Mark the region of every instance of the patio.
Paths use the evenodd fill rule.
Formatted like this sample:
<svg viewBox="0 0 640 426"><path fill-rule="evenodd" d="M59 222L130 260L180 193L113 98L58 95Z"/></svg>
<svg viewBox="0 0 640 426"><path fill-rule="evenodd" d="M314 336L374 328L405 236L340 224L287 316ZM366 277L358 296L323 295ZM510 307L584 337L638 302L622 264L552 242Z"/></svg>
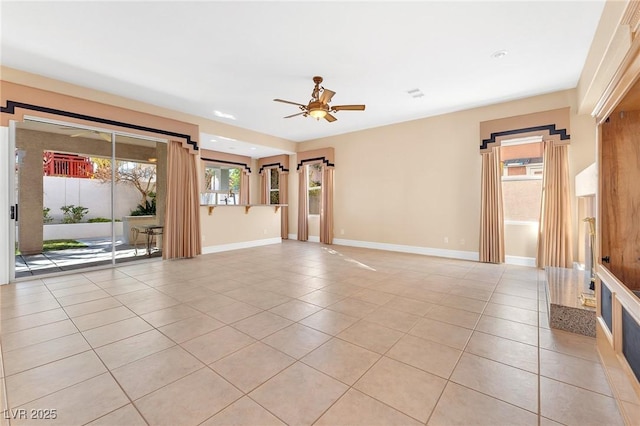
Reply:
<svg viewBox="0 0 640 426"><path fill-rule="evenodd" d="M49 251L31 255L16 255L16 278L73 270L77 269L111 264L112 254L111 238L103 237L97 238L75 239L88 247L81 248ZM144 245L138 244L137 251L135 245L125 244L121 239L116 240L115 254L116 262L120 263L134 260L161 256L161 250L154 249L149 256Z"/></svg>

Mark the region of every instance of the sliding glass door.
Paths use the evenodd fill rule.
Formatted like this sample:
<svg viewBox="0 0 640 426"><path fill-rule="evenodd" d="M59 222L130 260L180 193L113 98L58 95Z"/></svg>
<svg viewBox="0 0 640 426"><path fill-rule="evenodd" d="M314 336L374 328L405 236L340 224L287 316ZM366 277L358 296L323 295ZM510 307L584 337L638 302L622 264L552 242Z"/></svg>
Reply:
<svg viewBox="0 0 640 426"><path fill-rule="evenodd" d="M115 262L125 262L136 258L161 257L161 253L166 187L166 172L167 156L166 143L116 135L114 182L114 213L117 221L121 221L116 234L117 248Z"/></svg>
<svg viewBox="0 0 640 426"><path fill-rule="evenodd" d="M164 191L164 177L161 184L158 178L159 170L166 168L166 151L164 143L96 129L80 128L60 123L26 120L15 125L15 173L14 178L16 222L14 263L16 278L74 270L81 268L113 265L120 262L161 255L161 237L149 234L147 223L138 223L130 218L151 217L149 224L156 224L155 233L161 234L163 217L157 215L158 197L158 190Z"/></svg>

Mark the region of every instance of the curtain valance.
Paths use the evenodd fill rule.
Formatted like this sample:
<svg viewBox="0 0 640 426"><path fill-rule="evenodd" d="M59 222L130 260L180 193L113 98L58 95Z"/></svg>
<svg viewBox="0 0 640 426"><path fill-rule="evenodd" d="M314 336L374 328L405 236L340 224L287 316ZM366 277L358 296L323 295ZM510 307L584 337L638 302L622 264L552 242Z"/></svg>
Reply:
<svg viewBox="0 0 640 426"><path fill-rule="evenodd" d="M481 122L480 125L480 153L484 153L489 152L494 146L501 146L501 141L511 139L531 137L541 137L545 140L552 140L558 145L570 143L570 107L523 115Z"/></svg>

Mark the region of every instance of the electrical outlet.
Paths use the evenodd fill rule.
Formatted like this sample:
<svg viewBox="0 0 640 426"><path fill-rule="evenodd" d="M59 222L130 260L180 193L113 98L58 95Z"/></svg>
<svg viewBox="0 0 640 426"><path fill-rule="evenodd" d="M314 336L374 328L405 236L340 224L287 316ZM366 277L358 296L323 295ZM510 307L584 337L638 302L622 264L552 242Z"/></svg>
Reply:
<svg viewBox="0 0 640 426"><path fill-rule="evenodd" d="M449 241L448 237L444 237L444 243L447 244L449 243Z"/></svg>
<svg viewBox="0 0 640 426"><path fill-rule="evenodd" d="M264 234L266 235L268 231L266 230L268 229L264 229Z"/></svg>
<svg viewBox="0 0 640 426"><path fill-rule="evenodd" d="M205 241L205 237L203 234L202 239L202 241Z"/></svg>
<svg viewBox="0 0 640 426"><path fill-rule="evenodd" d="M344 229L340 229L340 234L343 235L345 234L345 230Z"/></svg>
<svg viewBox="0 0 640 426"><path fill-rule="evenodd" d="M460 239L460 245L465 245L465 239Z"/></svg>

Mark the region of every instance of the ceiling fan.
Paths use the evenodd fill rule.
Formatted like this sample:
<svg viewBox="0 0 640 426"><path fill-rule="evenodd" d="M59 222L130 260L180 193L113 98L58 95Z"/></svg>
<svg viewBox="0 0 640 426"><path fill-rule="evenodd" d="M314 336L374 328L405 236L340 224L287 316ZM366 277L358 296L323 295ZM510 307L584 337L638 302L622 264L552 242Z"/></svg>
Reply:
<svg viewBox="0 0 640 426"><path fill-rule="evenodd" d="M342 105L330 106L329 103L336 93L332 91L320 86L324 78L316 75L313 79L315 86L311 95L312 97L308 104L306 105L295 102L279 99L273 99L277 102L287 103L298 106L302 112L284 117L285 118L291 118L299 115L310 116L317 119L323 118L330 122L338 120L331 114L343 110L361 111L365 110L365 105Z"/></svg>

